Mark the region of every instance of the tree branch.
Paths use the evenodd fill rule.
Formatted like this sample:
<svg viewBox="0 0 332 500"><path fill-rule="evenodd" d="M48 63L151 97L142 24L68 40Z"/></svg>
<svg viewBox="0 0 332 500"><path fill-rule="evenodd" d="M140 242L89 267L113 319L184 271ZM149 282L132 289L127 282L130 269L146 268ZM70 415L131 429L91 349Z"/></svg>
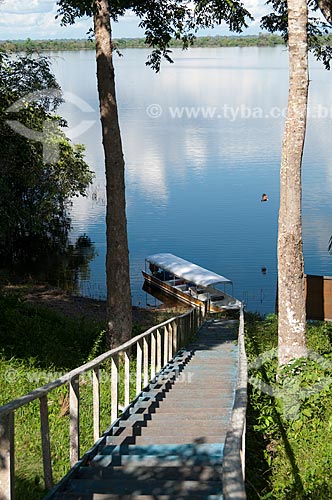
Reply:
<svg viewBox="0 0 332 500"><path fill-rule="evenodd" d="M321 11L327 22L332 25L332 0L317 0L317 1L319 8Z"/></svg>

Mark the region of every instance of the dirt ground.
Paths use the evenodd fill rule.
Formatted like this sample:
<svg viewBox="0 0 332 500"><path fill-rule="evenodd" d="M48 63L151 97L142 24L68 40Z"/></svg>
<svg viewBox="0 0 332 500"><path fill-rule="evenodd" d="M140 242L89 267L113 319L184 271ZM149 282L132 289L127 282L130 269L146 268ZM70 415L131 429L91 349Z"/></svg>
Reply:
<svg viewBox="0 0 332 500"><path fill-rule="evenodd" d="M98 300L70 294L61 289L42 284L38 285L35 284L30 286L11 285L4 287L7 291L20 292L23 296L27 303L40 305L59 313L69 317L83 317L95 321L106 322L106 302L102 300ZM157 308L145 308L133 307L133 322L143 325L151 326L158 323L160 318L162 322L166 315L178 315L187 308L171 308L161 306Z"/></svg>

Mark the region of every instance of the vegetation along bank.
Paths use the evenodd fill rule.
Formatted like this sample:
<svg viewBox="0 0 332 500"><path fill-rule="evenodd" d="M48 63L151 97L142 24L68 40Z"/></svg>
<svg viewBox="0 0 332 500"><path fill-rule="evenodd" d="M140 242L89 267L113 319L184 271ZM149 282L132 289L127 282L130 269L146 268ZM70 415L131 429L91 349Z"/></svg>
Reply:
<svg viewBox="0 0 332 500"><path fill-rule="evenodd" d="M95 40L83 39L38 40L33 40L29 39L23 40L12 40L0 41L0 49L7 51L24 51L28 50L41 51L80 50L95 50ZM270 46L283 45L284 41L281 36L274 34L262 34L255 36L207 36L197 37L193 42L193 47L230 47L253 46ZM147 48L144 38L122 38L113 40L113 45L119 49L136 48ZM171 47L178 47L182 48L183 42L179 40L173 40L169 43Z"/></svg>

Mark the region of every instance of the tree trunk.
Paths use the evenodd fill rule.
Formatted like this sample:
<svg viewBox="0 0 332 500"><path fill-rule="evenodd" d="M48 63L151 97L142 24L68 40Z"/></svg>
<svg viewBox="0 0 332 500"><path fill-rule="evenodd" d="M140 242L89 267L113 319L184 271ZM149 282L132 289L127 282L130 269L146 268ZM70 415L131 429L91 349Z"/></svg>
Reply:
<svg viewBox="0 0 332 500"><path fill-rule="evenodd" d="M304 270L302 244L301 200L302 196L301 179L301 169L306 127L307 104L308 94L308 60L307 31L308 13L306 0L288 0L289 95L288 100L288 110L283 141L280 180L280 198L278 248L278 304L279 310L278 333L278 356L279 366L287 364L293 358L297 359L306 355L306 319L304 285Z"/></svg>
<svg viewBox="0 0 332 500"><path fill-rule="evenodd" d="M94 17L94 25L96 45L97 76L103 143L105 158L107 206L106 211L107 241L106 272L107 280L107 347L112 348L131 338L132 322L132 313L130 283L125 194L124 162L116 98L114 68L112 58L111 27L107 0L96 0L98 11Z"/></svg>

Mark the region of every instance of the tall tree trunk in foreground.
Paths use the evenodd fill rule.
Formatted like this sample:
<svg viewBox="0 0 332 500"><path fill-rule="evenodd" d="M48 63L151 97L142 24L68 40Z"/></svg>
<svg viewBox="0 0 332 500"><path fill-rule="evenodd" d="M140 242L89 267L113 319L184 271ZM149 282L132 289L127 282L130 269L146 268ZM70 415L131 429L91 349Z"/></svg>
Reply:
<svg viewBox="0 0 332 500"><path fill-rule="evenodd" d="M132 315L130 283L125 194L124 169L124 162L116 99L114 68L112 58L111 27L107 0L96 0L98 11L94 16L94 26L96 45L97 75L103 142L105 161L107 201L106 217L107 233L107 249L106 264L107 286L107 347L112 348L131 338L132 320Z"/></svg>
<svg viewBox="0 0 332 500"><path fill-rule="evenodd" d="M306 356L306 319L304 285L304 270L302 244L301 200L302 196L301 179L301 169L306 127L307 104L308 94L308 60L307 31L308 13L306 0L288 0L289 91L288 108L283 142L280 178L280 200L278 246L278 301L279 311L278 334L278 354L279 366L287 364L291 359Z"/></svg>

